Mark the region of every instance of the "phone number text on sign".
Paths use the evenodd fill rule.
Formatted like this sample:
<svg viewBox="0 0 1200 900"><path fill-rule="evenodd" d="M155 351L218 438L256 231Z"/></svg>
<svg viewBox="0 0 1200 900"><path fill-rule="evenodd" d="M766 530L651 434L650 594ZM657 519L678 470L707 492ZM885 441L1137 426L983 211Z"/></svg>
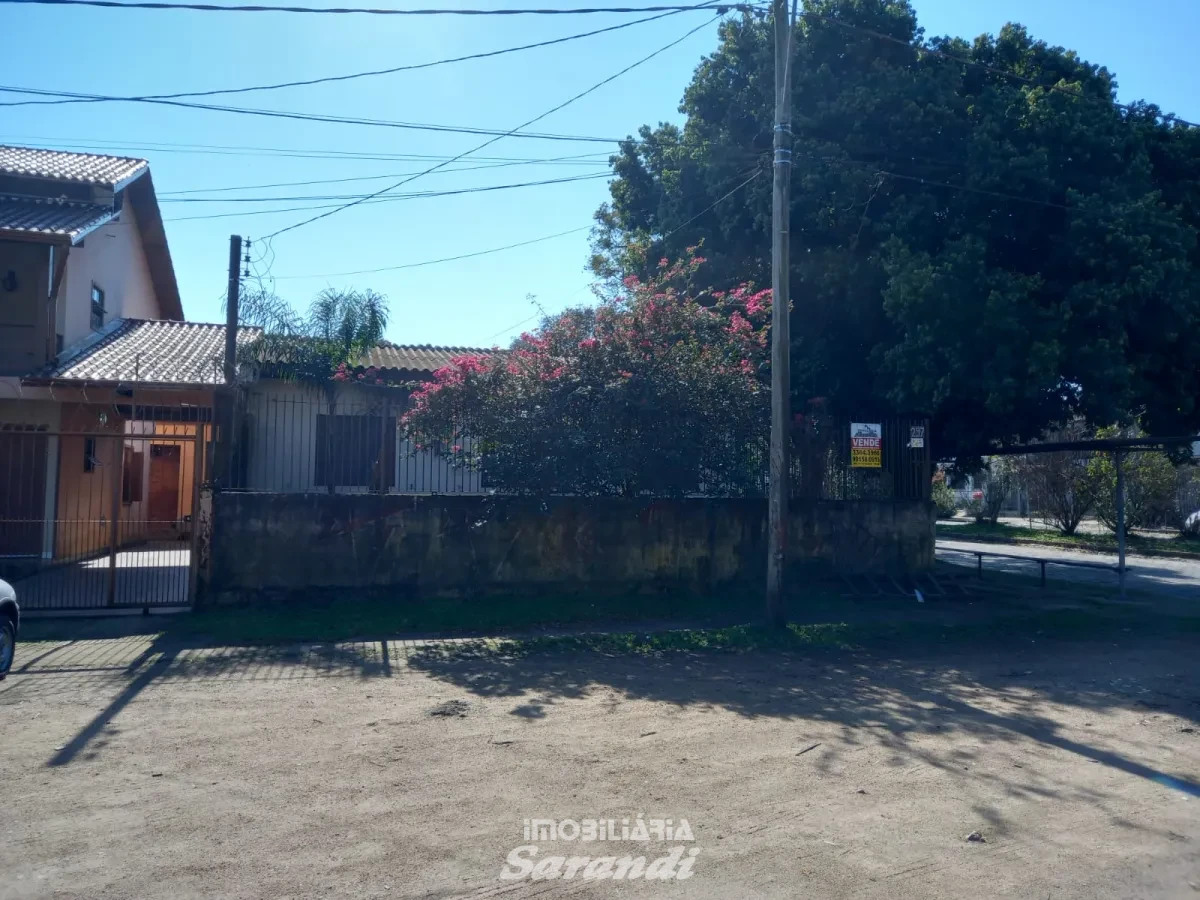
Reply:
<svg viewBox="0 0 1200 900"><path fill-rule="evenodd" d="M881 468L882 462L882 428L881 423L851 423L851 467L858 468Z"/></svg>

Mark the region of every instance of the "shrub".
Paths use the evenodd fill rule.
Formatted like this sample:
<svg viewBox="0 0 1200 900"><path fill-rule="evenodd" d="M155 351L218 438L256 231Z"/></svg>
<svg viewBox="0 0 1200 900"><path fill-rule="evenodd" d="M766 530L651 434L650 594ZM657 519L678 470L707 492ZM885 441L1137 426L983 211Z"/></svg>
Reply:
<svg viewBox="0 0 1200 900"><path fill-rule="evenodd" d="M977 499L973 498L967 509L968 513L974 517L977 523L996 524L1006 499L1018 485L1017 466L1016 460L1010 457L994 457L987 463L980 477L982 485L981 497Z"/></svg>
<svg viewBox="0 0 1200 900"><path fill-rule="evenodd" d="M954 492L946 482L944 478L935 477L932 487L931 496L936 508L938 518L952 518L958 509Z"/></svg>
<svg viewBox="0 0 1200 900"><path fill-rule="evenodd" d="M1096 474L1090 469L1091 453L1086 451L1059 451L1048 453L1029 454L1014 461L1016 474L1028 492L1032 509L1043 523L1054 527L1066 536L1074 534L1079 524L1095 505L1100 484ZM1067 442L1084 440L1091 436L1082 422L1074 422L1064 427L1046 432L1043 439L1047 442Z"/></svg>
<svg viewBox="0 0 1200 900"><path fill-rule="evenodd" d="M1123 463L1125 503L1124 523L1126 534L1135 529L1161 526L1171 520L1177 487L1177 476L1175 467L1164 453L1157 451L1126 452ZM1095 507L1097 517L1110 531L1117 532L1116 479L1115 454L1101 453L1095 455L1088 467L1099 483ZM1102 429L1098 436L1107 438L1139 436L1139 429Z"/></svg>

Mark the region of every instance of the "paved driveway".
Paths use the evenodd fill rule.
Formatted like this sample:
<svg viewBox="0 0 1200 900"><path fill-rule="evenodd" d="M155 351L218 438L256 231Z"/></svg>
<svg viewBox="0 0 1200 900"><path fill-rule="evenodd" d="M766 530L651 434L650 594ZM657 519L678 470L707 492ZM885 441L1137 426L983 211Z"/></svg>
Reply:
<svg viewBox="0 0 1200 900"><path fill-rule="evenodd" d="M117 553L115 578L115 605L132 607L187 605L188 599L190 548L187 543L175 541L154 543ZM14 583L23 612L54 610L103 608L107 606L110 576L109 557L105 555L76 563L57 565Z"/></svg>
<svg viewBox="0 0 1200 900"><path fill-rule="evenodd" d="M1200 601L1200 560L1127 555L1127 587L1132 590L1146 590ZM1026 545L1016 545L937 539L937 559L952 564L975 567L978 560L972 555L975 551L1043 559L1106 565L1116 569L1117 555ZM1115 571L1062 566L1046 565L1046 578L1096 584L1116 589L1117 577ZM1021 560L984 556L984 572L996 571L1035 576L1039 575L1040 566L1036 563Z"/></svg>

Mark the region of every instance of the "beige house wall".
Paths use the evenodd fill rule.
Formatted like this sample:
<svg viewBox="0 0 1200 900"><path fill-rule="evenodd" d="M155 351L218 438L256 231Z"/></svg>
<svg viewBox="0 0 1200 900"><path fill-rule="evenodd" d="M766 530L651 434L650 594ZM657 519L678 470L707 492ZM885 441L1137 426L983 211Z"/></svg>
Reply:
<svg viewBox="0 0 1200 900"><path fill-rule="evenodd" d="M65 276L58 295L57 323L65 347L71 347L91 335L91 291L93 284L105 292L106 324L116 317L161 319L162 314L150 275L133 209L127 204L117 218L85 236L82 245L71 248L67 261Z"/></svg>

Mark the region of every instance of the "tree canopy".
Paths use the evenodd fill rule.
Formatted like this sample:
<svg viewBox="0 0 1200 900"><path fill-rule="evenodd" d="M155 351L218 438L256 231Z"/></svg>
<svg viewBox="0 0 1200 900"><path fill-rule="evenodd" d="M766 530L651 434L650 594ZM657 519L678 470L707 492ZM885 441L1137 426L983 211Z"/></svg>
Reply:
<svg viewBox="0 0 1200 900"><path fill-rule="evenodd" d="M1035 39L1019 24L974 39L925 37L907 0L809 0L797 29L793 73L794 163L791 206L793 399L822 396L837 415L920 413L931 415L938 456L972 455L997 442L1035 439L1049 426L1082 416L1099 426L1138 419L1151 434L1181 433L1200 427L1200 243L1200 132L1166 118L1151 104L1118 107L1112 73ZM769 283L773 55L770 23L747 16L722 25L719 48L700 62L681 102L686 124L645 127L615 155L611 200L597 212L592 267L607 278L650 274L659 259L701 242L718 289L747 280ZM967 66L938 53L970 59Z"/></svg>

